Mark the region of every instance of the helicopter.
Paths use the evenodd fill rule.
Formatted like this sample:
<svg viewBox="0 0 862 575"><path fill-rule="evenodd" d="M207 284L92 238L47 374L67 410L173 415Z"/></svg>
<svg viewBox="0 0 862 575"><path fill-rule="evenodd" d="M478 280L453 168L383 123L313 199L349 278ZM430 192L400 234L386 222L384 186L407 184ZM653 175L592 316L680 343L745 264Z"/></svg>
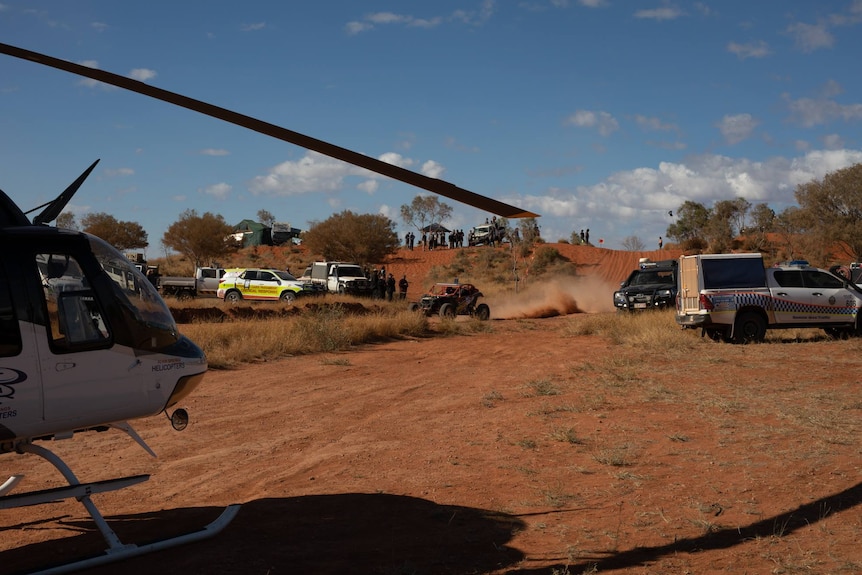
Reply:
<svg viewBox="0 0 862 575"><path fill-rule="evenodd" d="M0 454L31 454L45 459L59 471L68 485L47 490L13 493L23 477L15 474L0 485L0 510L75 498L82 503L108 544L104 554L56 567L50 572L63 572L90 567L213 536L226 527L239 511L239 505L229 505L215 521L198 531L140 546L121 542L91 499L91 495L133 486L149 479L149 475L136 475L82 484L67 464L43 444L47 441L70 439L86 432L121 430L152 456L156 455L128 422L165 413L174 429L182 431L190 421L186 409L176 407L200 384L208 368L204 350L180 333L168 307L148 279L120 251L94 235L50 226L98 164L97 159L53 201L25 212L0 189L0 243L11 248L0 252ZM0 43L0 53L99 81L192 110L306 148L507 218L537 217L533 213L459 187L245 115L105 71ZM42 210L30 220L26 214Z"/></svg>

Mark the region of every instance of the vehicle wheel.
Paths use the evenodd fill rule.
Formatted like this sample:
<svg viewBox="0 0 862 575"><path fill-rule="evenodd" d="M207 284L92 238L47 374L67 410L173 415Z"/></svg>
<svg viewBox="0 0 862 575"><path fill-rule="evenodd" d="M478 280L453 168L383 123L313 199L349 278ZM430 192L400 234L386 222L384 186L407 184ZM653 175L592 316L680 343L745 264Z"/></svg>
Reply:
<svg viewBox="0 0 862 575"><path fill-rule="evenodd" d="M230 303L237 303L243 299L242 295L239 291L233 290L225 293L224 301Z"/></svg>
<svg viewBox="0 0 862 575"><path fill-rule="evenodd" d="M824 328L825 333L832 338L837 339L843 340L848 339L852 335L853 331L852 329L845 329L832 327Z"/></svg>
<svg viewBox="0 0 862 575"><path fill-rule="evenodd" d="M482 303L477 306L474 314L479 320L484 321L489 319L490 315L490 310L487 304Z"/></svg>
<svg viewBox="0 0 862 575"><path fill-rule="evenodd" d="M408 303L408 307L409 311L414 312L419 311L419 307L418 303L414 302Z"/></svg>
<svg viewBox="0 0 862 575"><path fill-rule="evenodd" d="M280 298L281 302L289 304L293 304L296 298L296 296L294 292L287 290L281 293Z"/></svg>
<svg viewBox="0 0 862 575"><path fill-rule="evenodd" d="M723 329L706 329L705 333L711 340L716 341L726 341L726 331Z"/></svg>
<svg viewBox="0 0 862 575"><path fill-rule="evenodd" d="M439 314L440 318L447 318L451 319L455 317L456 311L454 305L450 303L445 303L440 307Z"/></svg>
<svg viewBox="0 0 862 575"><path fill-rule="evenodd" d="M739 343L747 343L762 342L765 338L767 328L766 323L762 316L755 312L745 312L737 317L734 332L734 339Z"/></svg>

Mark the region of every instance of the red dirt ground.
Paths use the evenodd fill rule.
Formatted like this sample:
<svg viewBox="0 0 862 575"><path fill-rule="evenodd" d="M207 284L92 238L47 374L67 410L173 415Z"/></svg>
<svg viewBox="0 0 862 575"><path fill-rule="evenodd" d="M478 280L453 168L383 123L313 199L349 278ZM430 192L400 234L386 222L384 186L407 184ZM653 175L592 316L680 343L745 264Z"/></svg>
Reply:
<svg viewBox="0 0 862 575"><path fill-rule="evenodd" d="M862 529L859 432L862 428L862 402L858 400L859 340L739 346L707 342L685 371L686 350L648 357L597 336L571 335L572 327L592 314L490 321L487 330L466 335L403 339L340 353L294 357L228 371L212 371L185 405L193 420L186 431L174 432L162 416L134 422L135 428L160 457L153 459L115 430L45 444L65 459L83 482L139 473L153 474L150 481L123 491L93 497L122 539L139 543L206 524L228 504L242 503L237 519L214 538L87 571L91 573L407 574L726 573L854 573L862 571ZM96 552L104 546L81 505L73 501L0 512L0 573L11 573ZM566 245L581 264L595 264L594 285L616 284L642 255ZM58 472L36 457L5 455L0 472L27 474L18 492L61 485ZM438 254L392 263L392 272L419 276ZM611 293L602 287L598 294L578 293L577 304L607 305Z"/></svg>

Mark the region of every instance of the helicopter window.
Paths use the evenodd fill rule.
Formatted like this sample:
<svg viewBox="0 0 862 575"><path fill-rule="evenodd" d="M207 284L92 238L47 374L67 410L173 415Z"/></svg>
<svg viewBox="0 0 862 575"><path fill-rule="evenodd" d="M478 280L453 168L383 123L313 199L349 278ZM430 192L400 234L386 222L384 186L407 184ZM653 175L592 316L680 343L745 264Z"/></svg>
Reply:
<svg viewBox="0 0 862 575"><path fill-rule="evenodd" d="M56 351L72 351L104 345L109 342L109 334L104 317L88 281L75 258L68 254L37 254L36 259L41 276L50 327L51 342Z"/></svg>
<svg viewBox="0 0 862 575"><path fill-rule="evenodd" d="M22 347L20 331L12 303L8 279L4 270L0 266L0 356L14 356L21 352Z"/></svg>
<svg viewBox="0 0 862 575"><path fill-rule="evenodd" d="M64 292L60 294L57 303L60 326L64 331L67 343L71 346L83 344L99 343L108 339L108 332L92 291L87 290Z"/></svg>
<svg viewBox="0 0 862 575"><path fill-rule="evenodd" d="M174 344L178 339L177 328L168 308L150 281L132 265L126 257L104 241L94 236L88 236L93 254L109 280L99 277L96 285L98 294L106 304L107 315L114 342L137 349L158 350ZM104 286L108 288L108 292L103 291Z"/></svg>

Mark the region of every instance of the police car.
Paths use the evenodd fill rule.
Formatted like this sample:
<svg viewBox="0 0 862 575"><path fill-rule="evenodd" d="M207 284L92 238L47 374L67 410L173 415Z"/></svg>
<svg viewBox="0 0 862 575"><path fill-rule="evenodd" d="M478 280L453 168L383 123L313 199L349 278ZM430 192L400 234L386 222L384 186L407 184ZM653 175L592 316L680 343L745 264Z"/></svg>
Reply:
<svg viewBox="0 0 862 575"><path fill-rule="evenodd" d="M217 296L227 302L235 303L242 300L294 302L297 296L303 292L303 284L292 275L287 272L279 270L250 268L228 271L220 280Z"/></svg>

